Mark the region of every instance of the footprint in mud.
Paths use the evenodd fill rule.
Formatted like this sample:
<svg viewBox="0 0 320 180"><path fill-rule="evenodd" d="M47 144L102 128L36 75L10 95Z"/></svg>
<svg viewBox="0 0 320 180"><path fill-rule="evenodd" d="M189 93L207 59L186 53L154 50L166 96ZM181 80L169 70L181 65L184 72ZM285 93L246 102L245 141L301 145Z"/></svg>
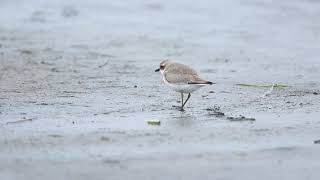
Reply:
<svg viewBox="0 0 320 180"><path fill-rule="evenodd" d="M153 11L161 11L165 8L164 7L162 4L156 3L147 3L149 4L145 4L145 8Z"/></svg>
<svg viewBox="0 0 320 180"><path fill-rule="evenodd" d="M46 13L43 11L34 11L31 16L30 19L31 22L38 22L42 23L46 22Z"/></svg>
<svg viewBox="0 0 320 180"><path fill-rule="evenodd" d="M286 153L290 151L294 151L298 149L300 149L296 146L282 146L284 147L280 147L268 148L261 151L271 151L282 152Z"/></svg>
<svg viewBox="0 0 320 180"><path fill-rule="evenodd" d="M75 7L71 6L66 6L62 9L61 13L61 16L65 18L69 18L73 17L78 16L79 12Z"/></svg>
<svg viewBox="0 0 320 180"><path fill-rule="evenodd" d="M32 50L22 49L17 50L22 54L28 55L32 55L33 54Z"/></svg>

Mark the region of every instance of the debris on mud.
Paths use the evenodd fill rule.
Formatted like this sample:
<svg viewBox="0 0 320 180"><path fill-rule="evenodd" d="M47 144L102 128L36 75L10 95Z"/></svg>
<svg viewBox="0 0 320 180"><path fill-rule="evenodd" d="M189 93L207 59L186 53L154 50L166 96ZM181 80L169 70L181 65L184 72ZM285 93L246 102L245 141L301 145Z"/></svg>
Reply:
<svg viewBox="0 0 320 180"><path fill-rule="evenodd" d="M295 90L297 91L292 91L287 94L286 97L292 97L299 96L297 97L302 96L315 95L319 95L320 93L320 91L319 90L313 91L315 90Z"/></svg>
<svg viewBox="0 0 320 180"><path fill-rule="evenodd" d="M228 120L233 121L253 121L257 120L254 118L248 118L244 116L240 115L239 117L229 117L231 116L227 117Z"/></svg>
<svg viewBox="0 0 320 180"><path fill-rule="evenodd" d="M20 53L30 55L34 54L33 53L31 50L21 49L20 51L19 49Z"/></svg>
<svg viewBox="0 0 320 180"><path fill-rule="evenodd" d="M320 144L320 140L316 140L315 139L314 144Z"/></svg>
<svg viewBox="0 0 320 180"><path fill-rule="evenodd" d="M219 91L219 93L223 93L230 94L232 92L228 91Z"/></svg>
<svg viewBox="0 0 320 180"><path fill-rule="evenodd" d="M120 160L116 160L107 159L103 160L103 163L110 164L119 164L120 162Z"/></svg>
<svg viewBox="0 0 320 180"><path fill-rule="evenodd" d="M218 117L222 117L226 115L222 112L221 111L220 107L216 106L215 106L211 108L207 108L206 110L208 111L209 115L212 115Z"/></svg>
<svg viewBox="0 0 320 180"><path fill-rule="evenodd" d="M290 87L290 86L282 84L278 84L264 85L249 84L239 83L241 84L236 84L237 86L252 87L266 88L266 87L270 88L272 87L277 88L281 88Z"/></svg>
<svg viewBox="0 0 320 180"><path fill-rule="evenodd" d="M103 141L110 141L110 138L105 136L101 136L100 140Z"/></svg>
<svg viewBox="0 0 320 180"><path fill-rule="evenodd" d="M152 120L147 120L147 123L150 125L160 125L161 123L161 121L156 119L150 119Z"/></svg>
<svg viewBox="0 0 320 180"><path fill-rule="evenodd" d="M51 66L56 64L54 63L49 62L45 61L40 61L40 64Z"/></svg>
<svg viewBox="0 0 320 180"><path fill-rule="evenodd" d="M221 57L223 58L216 57L218 58L211 59L210 61L217 63L226 63L230 62L230 59L226 58Z"/></svg>
<svg viewBox="0 0 320 180"><path fill-rule="evenodd" d="M64 137L62 135L56 134L49 134L48 137L59 138Z"/></svg>
<svg viewBox="0 0 320 180"><path fill-rule="evenodd" d="M63 72L58 69L59 68L53 67L55 68L51 68L50 71L53 72Z"/></svg>

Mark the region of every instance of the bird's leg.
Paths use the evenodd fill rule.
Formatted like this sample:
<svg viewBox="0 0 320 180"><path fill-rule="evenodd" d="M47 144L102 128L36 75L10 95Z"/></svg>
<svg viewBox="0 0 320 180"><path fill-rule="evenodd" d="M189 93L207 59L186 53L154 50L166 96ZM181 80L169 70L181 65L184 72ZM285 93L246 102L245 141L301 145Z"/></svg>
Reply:
<svg viewBox="0 0 320 180"><path fill-rule="evenodd" d="M191 96L191 93L189 93L187 98L185 102L183 103L182 108L182 110L184 106Z"/></svg>
<svg viewBox="0 0 320 180"><path fill-rule="evenodd" d="M181 93L181 111L183 111L184 102L183 101L183 97L184 97L183 93Z"/></svg>

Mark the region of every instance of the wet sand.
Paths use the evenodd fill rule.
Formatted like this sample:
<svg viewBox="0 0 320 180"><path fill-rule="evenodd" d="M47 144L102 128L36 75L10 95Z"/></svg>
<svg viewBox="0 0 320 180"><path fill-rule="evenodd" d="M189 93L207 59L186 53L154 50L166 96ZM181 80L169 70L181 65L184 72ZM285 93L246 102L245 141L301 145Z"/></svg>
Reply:
<svg viewBox="0 0 320 180"><path fill-rule="evenodd" d="M1 1L0 12L6 15L0 18L0 179L10 180L17 179L222 179L319 179L320 159L320 145L314 142L320 139L320 85L320 20L320 3L312 0L298 1L285 0L280 2L251 0L241 1L229 0L221 2L201 1L195 3L191 1L157 1L147 2L138 0L127 2L101 1L63 1L47 2L34 0L29 2ZM215 85L204 87L193 94L183 113L172 106L179 105L180 95L165 87L160 75L154 72L163 58L170 58L192 66L206 79L213 81ZM266 96L271 87L240 86L237 84L252 84L261 85L284 84L290 87L276 88ZM161 125L148 125L147 120L161 120ZM242 116L253 119L237 118Z"/></svg>

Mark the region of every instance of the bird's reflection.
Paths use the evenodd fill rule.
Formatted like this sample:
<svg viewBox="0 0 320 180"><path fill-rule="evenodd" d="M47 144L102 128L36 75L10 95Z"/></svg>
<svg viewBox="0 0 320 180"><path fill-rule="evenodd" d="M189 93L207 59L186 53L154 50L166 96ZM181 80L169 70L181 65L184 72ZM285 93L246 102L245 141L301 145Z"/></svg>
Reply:
<svg viewBox="0 0 320 180"><path fill-rule="evenodd" d="M172 120L171 122L170 120L170 124L172 123L173 126L184 127L189 127L193 126L197 119L198 118L191 113L187 112L179 112L179 114L175 114L171 116Z"/></svg>

